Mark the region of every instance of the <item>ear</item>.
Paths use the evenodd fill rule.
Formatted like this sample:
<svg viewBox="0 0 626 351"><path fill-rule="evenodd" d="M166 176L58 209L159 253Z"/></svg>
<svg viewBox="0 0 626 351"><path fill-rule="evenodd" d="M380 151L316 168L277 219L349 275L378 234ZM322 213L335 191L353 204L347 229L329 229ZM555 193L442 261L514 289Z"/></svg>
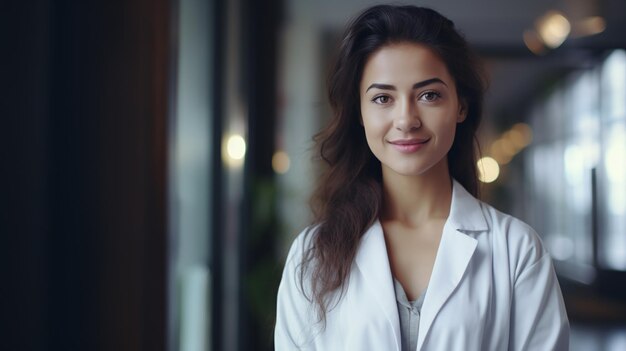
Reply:
<svg viewBox="0 0 626 351"><path fill-rule="evenodd" d="M459 104L459 108L457 116L457 123L461 123L466 119L467 115L468 107L467 109L467 104L465 100L466 99L460 99Z"/></svg>

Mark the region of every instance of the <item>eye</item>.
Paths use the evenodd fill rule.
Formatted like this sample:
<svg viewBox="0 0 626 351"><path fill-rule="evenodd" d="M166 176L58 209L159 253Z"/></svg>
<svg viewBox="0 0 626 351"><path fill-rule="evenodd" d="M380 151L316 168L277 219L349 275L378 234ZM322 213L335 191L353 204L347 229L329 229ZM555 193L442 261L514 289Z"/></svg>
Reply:
<svg viewBox="0 0 626 351"><path fill-rule="evenodd" d="M377 104L387 104L391 102L391 97L387 95L380 95L373 98L372 101Z"/></svg>
<svg viewBox="0 0 626 351"><path fill-rule="evenodd" d="M429 102L433 102L441 98L441 94L435 91L429 91L424 93L420 96L420 100L423 100Z"/></svg>

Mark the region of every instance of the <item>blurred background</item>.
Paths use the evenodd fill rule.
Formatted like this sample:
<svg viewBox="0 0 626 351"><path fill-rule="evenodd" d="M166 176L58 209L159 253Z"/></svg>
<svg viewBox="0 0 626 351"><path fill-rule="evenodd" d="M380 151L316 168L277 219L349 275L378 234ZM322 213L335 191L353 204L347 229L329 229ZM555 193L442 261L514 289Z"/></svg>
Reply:
<svg viewBox="0 0 626 351"><path fill-rule="evenodd" d="M378 2L362 0L231 0L36 0L2 5L2 106L2 192L0 196L0 313L3 317L2 350L272 350L275 298L286 253L293 238L309 224L308 198L319 169L311 160L312 135L330 118L325 92L325 76L345 23L359 11ZM480 141L483 158L480 162L483 200L526 221L540 233L555 262L572 326L571 350L626 350L626 2L621 0L440 0L402 2L431 7L453 20L483 59L490 83Z"/></svg>

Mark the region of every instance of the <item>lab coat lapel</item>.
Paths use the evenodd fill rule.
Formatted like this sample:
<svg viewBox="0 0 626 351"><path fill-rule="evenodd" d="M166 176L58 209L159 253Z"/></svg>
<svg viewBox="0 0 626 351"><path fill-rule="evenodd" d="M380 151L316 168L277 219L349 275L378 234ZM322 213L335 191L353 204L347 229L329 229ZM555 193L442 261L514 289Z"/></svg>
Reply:
<svg viewBox="0 0 626 351"><path fill-rule="evenodd" d="M400 334L399 319L392 276L388 258L382 226L377 219L374 224L370 227L362 237L359 249L356 258L356 263L366 283L369 288L369 292L375 297L377 303L380 307L381 313L389 322L389 326L393 332L396 343L396 350L400 350ZM365 309L370 306L364 306Z"/></svg>
<svg viewBox="0 0 626 351"><path fill-rule="evenodd" d="M481 209L479 201L472 196L458 183L454 181L452 201L450 214L444 226L442 236L421 312L420 327L417 345L417 350L421 350L423 344L438 313L457 287L463 277L477 246L478 241L467 233L487 230L488 226Z"/></svg>

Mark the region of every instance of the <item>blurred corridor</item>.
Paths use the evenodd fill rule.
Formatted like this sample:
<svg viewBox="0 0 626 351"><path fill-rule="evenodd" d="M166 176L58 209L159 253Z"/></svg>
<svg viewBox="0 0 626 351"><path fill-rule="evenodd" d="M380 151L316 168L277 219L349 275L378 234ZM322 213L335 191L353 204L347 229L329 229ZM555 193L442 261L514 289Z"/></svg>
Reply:
<svg viewBox="0 0 626 351"><path fill-rule="evenodd" d="M308 197L320 168L311 160L312 137L331 115L325 94L326 72L345 22L358 11L377 2L365 0L334 1L278 0L189 0L61 1L38 0L6 7L1 30L9 38L2 73L10 87L0 111L3 117L3 186L0 211L0 264L6 277L1 286L2 314L9 326L4 343L7 350L273 350L275 298L285 256L293 238L309 223ZM572 328L571 350L626 350L626 35L626 2L619 0L536 0L520 2L489 0L429 0L411 3L434 8L453 20L483 59L490 82L480 137L483 200L529 223L540 234L556 265Z"/></svg>

